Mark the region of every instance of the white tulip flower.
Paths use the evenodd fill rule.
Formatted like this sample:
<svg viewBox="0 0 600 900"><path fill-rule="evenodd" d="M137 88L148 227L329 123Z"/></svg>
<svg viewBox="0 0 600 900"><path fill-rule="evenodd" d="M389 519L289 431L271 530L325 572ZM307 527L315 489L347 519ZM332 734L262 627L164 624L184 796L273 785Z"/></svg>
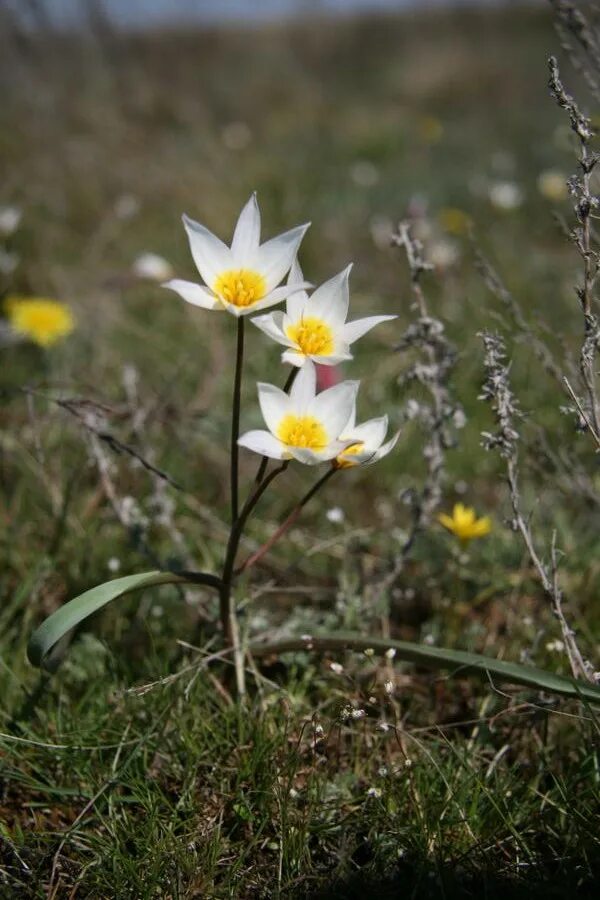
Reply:
<svg viewBox="0 0 600 900"><path fill-rule="evenodd" d="M316 289L310 297L305 290L293 292L288 296L285 313L279 311L251 319L252 323L276 341L287 348L282 355L282 361L300 367L309 359L319 364L332 366L351 358L350 345L379 323L395 319L394 315L372 316L346 323L349 301L349 277L352 266L350 266ZM304 279L299 264L295 261L290 271L289 282L299 282Z"/></svg>
<svg viewBox="0 0 600 900"><path fill-rule="evenodd" d="M346 444L345 448L336 456L336 465L341 468L346 468L373 464L391 452L398 440L400 432L398 431L391 439L384 443L388 426L388 419L387 415L369 420L357 426L355 422L355 409L353 415L340 436L340 440Z"/></svg>
<svg viewBox="0 0 600 900"><path fill-rule="evenodd" d="M268 430L255 430L247 432L237 441L240 445L264 456L281 460L295 459L305 464L314 465L336 458L350 441L340 441L339 435L354 418L358 381L345 381L320 393L316 394L316 369L309 360L298 374L291 388L289 395L277 387L263 383L258 384L259 404Z"/></svg>
<svg viewBox="0 0 600 900"><path fill-rule="evenodd" d="M254 193L240 213L234 232L231 247L227 247L222 241L201 224L184 215L183 220L194 261L203 280L204 285L178 279L169 281L163 286L174 291L191 304L211 310L225 310L238 317L272 306L296 291L309 285L305 282L277 287L288 272L295 258L301 241L309 225L298 226L260 245L261 218L256 197Z"/></svg>

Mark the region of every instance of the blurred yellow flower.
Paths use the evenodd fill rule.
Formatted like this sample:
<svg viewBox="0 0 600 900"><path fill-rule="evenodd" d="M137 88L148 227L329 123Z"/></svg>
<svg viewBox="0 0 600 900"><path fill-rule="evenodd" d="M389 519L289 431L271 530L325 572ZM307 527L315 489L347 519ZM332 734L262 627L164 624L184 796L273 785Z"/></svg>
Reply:
<svg viewBox="0 0 600 900"><path fill-rule="evenodd" d="M459 208L447 207L440 210L438 216L439 223L443 229L451 234L458 236L468 234L472 219L465 211Z"/></svg>
<svg viewBox="0 0 600 900"><path fill-rule="evenodd" d="M557 170L546 170L539 174L537 181L539 192L546 198L552 201L557 202L564 200L568 197L567 178L565 174Z"/></svg>
<svg viewBox="0 0 600 900"><path fill-rule="evenodd" d="M474 508L470 507L465 507L461 502L454 505L452 516L442 513L438 516L438 520L446 529L452 533L463 542L468 543L471 539L482 537L488 534L491 530L492 526L491 519L487 516L477 519Z"/></svg>
<svg viewBox="0 0 600 900"><path fill-rule="evenodd" d="M74 328L74 319L68 307L64 304L58 301L46 298L33 297L29 298L12 296L6 299L5 306L9 322L14 331L30 339L40 346L47 347L70 334Z"/></svg>

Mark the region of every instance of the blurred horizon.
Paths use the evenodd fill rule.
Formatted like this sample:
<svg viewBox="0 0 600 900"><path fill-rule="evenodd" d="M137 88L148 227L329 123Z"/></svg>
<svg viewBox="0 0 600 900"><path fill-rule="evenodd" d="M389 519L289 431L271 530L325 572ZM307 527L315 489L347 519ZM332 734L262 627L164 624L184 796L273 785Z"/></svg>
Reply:
<svg viewBox="0 0 600 900"><path fill-rule="evenodd" d="M126 5L120 0L30 0L24 3L19 0L9 0L7 7L9 13L17 16L22 23L30 27L42 25L63 28L77 27L92 18L105 18L118 26L143 30L168 25L175 26L193 23L207 24L263 23L273 20L287 20L321 15L336 16L365 13L390 13L459 8L538 6L544 0L256 0L252 3L247 0L130 0Z"/></svg>

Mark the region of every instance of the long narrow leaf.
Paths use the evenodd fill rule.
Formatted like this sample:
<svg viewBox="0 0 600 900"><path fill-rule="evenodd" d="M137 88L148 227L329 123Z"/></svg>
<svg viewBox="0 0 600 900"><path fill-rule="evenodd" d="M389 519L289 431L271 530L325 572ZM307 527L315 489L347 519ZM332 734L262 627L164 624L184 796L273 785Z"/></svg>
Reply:
<svg viewBox="0 0 600 900"><path fill-rule="evenodd" d="M30 638L27 649L28 658L32 664L39 667L43 664L44 659L55 644L66 634L82 621L99 610L111 601L146 587L168 584L189 582L196 579L168 572L153 571L122 577L99 585L87 591L63 605L40 625Z"/></svg>
<svg viewBox="0 0 600 900"><path fill-rule="evenodd" d="M360 651L370 648L381 654L390 649L395 650L395 658L436 669L452 669L452 675L474 674L491 682L495 679L505 683L524 685L541 691L600 704L600 688L589 683L553 673L537 668L469 652L421 645L409 642L366 637L355 633L345 633L334 635L320 633L310 637L285 639L267 644L252 644L249 649L256 656L270 656L288 652L297 652L302 650L327 651L355 650Z"/></svg>

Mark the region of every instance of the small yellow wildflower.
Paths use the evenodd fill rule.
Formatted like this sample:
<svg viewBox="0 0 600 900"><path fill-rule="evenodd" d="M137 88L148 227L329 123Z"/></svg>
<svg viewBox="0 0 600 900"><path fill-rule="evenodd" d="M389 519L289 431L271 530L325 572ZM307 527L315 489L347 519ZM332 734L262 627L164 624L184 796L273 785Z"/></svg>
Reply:
<svg viewBox="0 0 600 900"><path fill-rule="evenodd" d="M465 507L461 502L454 505L452 516L442 513L438 516L438 520L446 529L452 533L463 542L468 543L471 539L482 537L488 534L491 530L492 526L491 519L487 516L477 519L474 508L470 507Z"/></svg>
<svg viewBox="0 0 600 900"><path fill-rule="evenodd" d="M468 234L472 221L469 215L463 209L452 207L445 207L440 210L438 216L438 220L443 229L449 233L455 235L460 236Z"/></svg>
<svg viewBox="0 0 600 900"><path fill-rule="evenodd" d="M34 297L30 298L10 297L4 302L10 324L16 332L30 339L40 346L47 347L71 333L74 328L74 320L69 308L64 304L53 299Z"/></svg>

